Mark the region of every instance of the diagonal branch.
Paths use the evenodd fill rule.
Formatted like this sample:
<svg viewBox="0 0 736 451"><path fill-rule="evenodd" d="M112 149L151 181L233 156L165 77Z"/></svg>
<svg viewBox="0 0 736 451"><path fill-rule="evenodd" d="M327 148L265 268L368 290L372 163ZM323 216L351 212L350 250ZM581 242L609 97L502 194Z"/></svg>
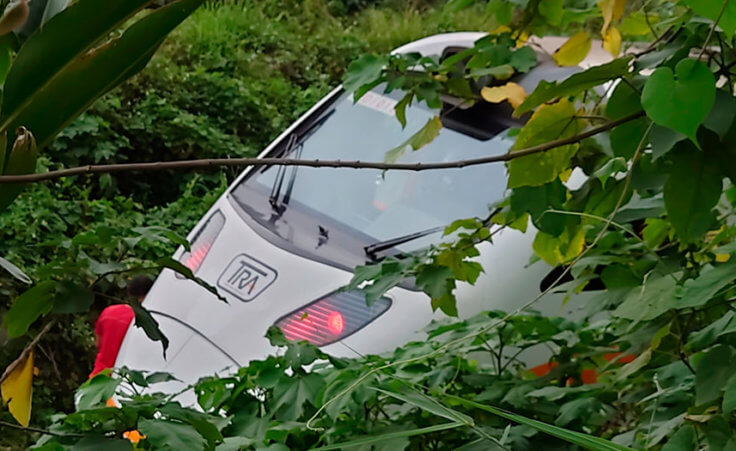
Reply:
<svg viewBox="0 0 736 451"><path fill-rule="evenodd" d="M644 116L645 112L641 111L590 129L577 135L514 151L499 155L457 161L430 163L395 163L329 160L308 160L273 158L233 158L168 161L144 163L132 163L101 165L89 165L39 173L20 175L0 175L0 184L31 183L79 175L113 173L134 171L145 172L179 169L201 169L221 167L262 166L296 166L342 168L417 171L458 168L498 162L504 162L557 148L562 146L576 143L620 125Z"/></svg>

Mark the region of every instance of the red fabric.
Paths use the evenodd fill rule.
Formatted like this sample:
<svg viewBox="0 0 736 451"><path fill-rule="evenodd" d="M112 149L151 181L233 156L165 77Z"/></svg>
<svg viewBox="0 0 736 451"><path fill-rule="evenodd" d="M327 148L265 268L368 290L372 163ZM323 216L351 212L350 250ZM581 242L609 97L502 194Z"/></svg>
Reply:
<svg viewBox="0 0 736 451"><path fill-rule="evenodd" d="M110 306L104 309L101 313L95 325L95 334L97 338L98 351L93 369L89 376L92 377L103 370L114 366L116 358L123 340L128 328L134 317L134 312L131 306L124 304Z"/></svg>

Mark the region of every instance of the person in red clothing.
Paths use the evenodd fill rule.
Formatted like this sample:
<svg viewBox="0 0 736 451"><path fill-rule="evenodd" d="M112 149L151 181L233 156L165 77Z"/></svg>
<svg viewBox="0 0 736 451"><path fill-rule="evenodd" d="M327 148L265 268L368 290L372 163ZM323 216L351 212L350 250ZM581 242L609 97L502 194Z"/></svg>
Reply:
<svg viewBox="0 0 736 451"><path fill-rule="evenodd" d="M132 306L125 304L107 306L101 313L95 324L95 334L98 351L90 378L105 369L113 367L122 342L130 324L133 320L135 315ZM141 303L154 282L147 276L138 276L129 281L127 289L128 295L137 299Z"/></svg>

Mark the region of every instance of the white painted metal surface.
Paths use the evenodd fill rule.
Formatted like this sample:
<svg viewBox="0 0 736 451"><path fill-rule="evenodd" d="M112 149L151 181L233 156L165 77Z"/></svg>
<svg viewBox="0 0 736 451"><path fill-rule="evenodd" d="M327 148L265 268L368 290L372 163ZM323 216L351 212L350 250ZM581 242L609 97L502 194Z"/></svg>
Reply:
<svg viewBox="0 0 736 451"><path fill-rule="evenodd" d="M251 302L243 302L228 292L222 291L229 303L222 302L197 284L177 278L169 269L161 272L143 305L153 312L170 344L166 358L162 356L160 344L151 342L141 330L131 325L119 353L116 364L142 370L171 372L185 383L262 358L275 351L264 336L267 329L282 316L345 285L352 276L351 272L296 255L265 240L242 220L225 194L212 207L190 234L190 239L214 211L220 210L226 218L224 227L196 275L214 285L237 255L247 254L276 271L275 280ZM474 286L461 283L457 290L458 304L461 317L467 317L484 310L499 309L510 311L533 299L540 291L539 282L551 269L541 262L528 267L533 233L523 234L513 230L504 230L494 240L494 244L483 244L480 259L486 271ZM394 301L388 312L352 336L323 348L326 352L339 356L354 357L356 351L362 354L387 352L410 340L423 339L422 329L434 318L445 317L440 313L432 314L428 298L422 293L394 287L387 295ZM398 48L395 52L419 52L426 55L439 54L448 46L471 46L483 33L453 33L429 37ZM548 314L574 315L574 301L563 308L559 296L548 296L536 308ZM325 101L323 100L285 131L275 142L286 136ZM551 52L563 42L548 38L536 43ZM585 65L605 63L604 56L593 54ZM181 384L171 383L165 389L175 391ZM249 172L250 167L234 182L233 188ZM178 259L184 250L180 249L174 256ZM261 155L271 151L272 144Z"/></svg>

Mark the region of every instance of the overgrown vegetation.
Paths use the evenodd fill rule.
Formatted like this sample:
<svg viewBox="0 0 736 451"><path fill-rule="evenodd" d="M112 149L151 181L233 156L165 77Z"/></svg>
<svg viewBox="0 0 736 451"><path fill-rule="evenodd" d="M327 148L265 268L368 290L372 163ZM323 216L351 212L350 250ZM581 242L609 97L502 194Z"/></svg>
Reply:
<svg viewBox="0 0 736 451"><path fill-rule="evenodd" d="M736 293L734 99L736 7L732 0L627 1L621 0L488 1L454 0L438 6L414 4L424 12L396 11L397 5L316 1L221 3L199 12L151 64L154 69L114 93L74 123L52 147L46 166L118 160L118 152L156 149L135 159L173 158L250 154L338 81L347 58L372 48L384 51L401 41L455 26L496 30L467 50L446 60L418 55L366 54L352 62L344 84L358 97L378 86L404 92L395 114L401 123L406 105L420 101L437 110L448 96L465 103L509 103L524 122L507 157L507 197L497 204L490 222L460 218L445 231L455 239L403 258L390 258L357 268L350 288L364 290L368 302L409 277L429 296L428 307L455 316L457 282L474 283L481 274L479 245L493 240L492 227L509 227L535 234L533 253L560 272L545 292L511 312L491 312L466 320L432 324L426 341L408 344L391 355L336 360L305 342L290 343L277 328L268 331L272 344L285 348L280 354L252 362L232 377L201 379L193 388L201 410L182 407L169 395L155 393L155 385L173 376L120 369L84 383L76 412L33 419L48 430L38 443L41 448L118 445L130 449L130 431L144 434L137 446L145 448L340 448L348 446L424 449L638 448L731 450L736 443L736 351L733 303ZM9 228L48 242L33 256L24 240L0 250L30 271L37 284L16 298L3 320L9 335L22 335L43 313L87 312L95 297L118 298L122 276L105 273L143 265L152 270L177 264L162 257L182 238L165 227L177 211L187 211L180 225L183 231L210 201L191 195L198 190L214 197L227 181L222 175L160 174L158 179L132 181L119 177L68 181L28 190L7 215ZM526 37L560 33L571 37L551 58L562 67L581 63L596 35L615 59L527 93L511 77L531 71L536 57ZM593 291L582 319L549 318L525 311L551 290L574 296L586 288ZM404 145L386 152L389 163L431 141L443 125L440 111ZM531 371L515 357L533 346L545 346L551 355L547 369ZM73 341L90 336L78 314L60 336ZM580 187L567 183L573 169L588 176ZM391 31L384 36L373 32L383 16ZM27 217L38 218L41 228L18 226ZM13 296L26 289L14 280L7 294ZM120 407L102 406L117 392ZM96 135L107 136L108 147L97 147ZM212 101L221 94L234 109ZM169 193L152 189L161 183L169 187ZM79 290L79 278L90 284Z"/></svg>
<svg viewBox="0 0 736 451"><path fill-rule="evenodd" d="M168 38L143 72L102 98L61 132L39 161L39 171L91 163L152 161L208 157L252 156L340 81L349 62L364 51L383 52L408 41L443 31L487 28L488 16L471 10L447 17L433 2L318 0L289 3L290 15L282 15L283 3L272 0L211 2L204 5ZM142 236L134 228L165 228L184 236L239 171L225 170L214 173L161 173L142 177L128 174L97 177L78 177L58 182L30 186L1 216L0 256L12 261L34 280L51 275L51 270L64 271L73 262L76 274L91 284L110 263L116 268L134 268L172 254L175 243L144 240L131 249L120 242ZM97 286L88 313L62 319L41 341L36 352L39 375L34 379L33 425L46 426L55 412L73 412L73 392L87 378L94 359L93 322L103 307L124 297L124 284L133 272L109 277ZM4 315L14 298L26 288L6 272L0 270L0 317ZM0 329L0 368L8 367L29 340L25 337L8 339L4 329ZM0 447L23 448L31 437L25 432L2 429ZM0 420L13 421L6 410L0 410ZM113 244L105 240L114 234L118 238ZM84 263L95 267L78 268Z"/></svg>

